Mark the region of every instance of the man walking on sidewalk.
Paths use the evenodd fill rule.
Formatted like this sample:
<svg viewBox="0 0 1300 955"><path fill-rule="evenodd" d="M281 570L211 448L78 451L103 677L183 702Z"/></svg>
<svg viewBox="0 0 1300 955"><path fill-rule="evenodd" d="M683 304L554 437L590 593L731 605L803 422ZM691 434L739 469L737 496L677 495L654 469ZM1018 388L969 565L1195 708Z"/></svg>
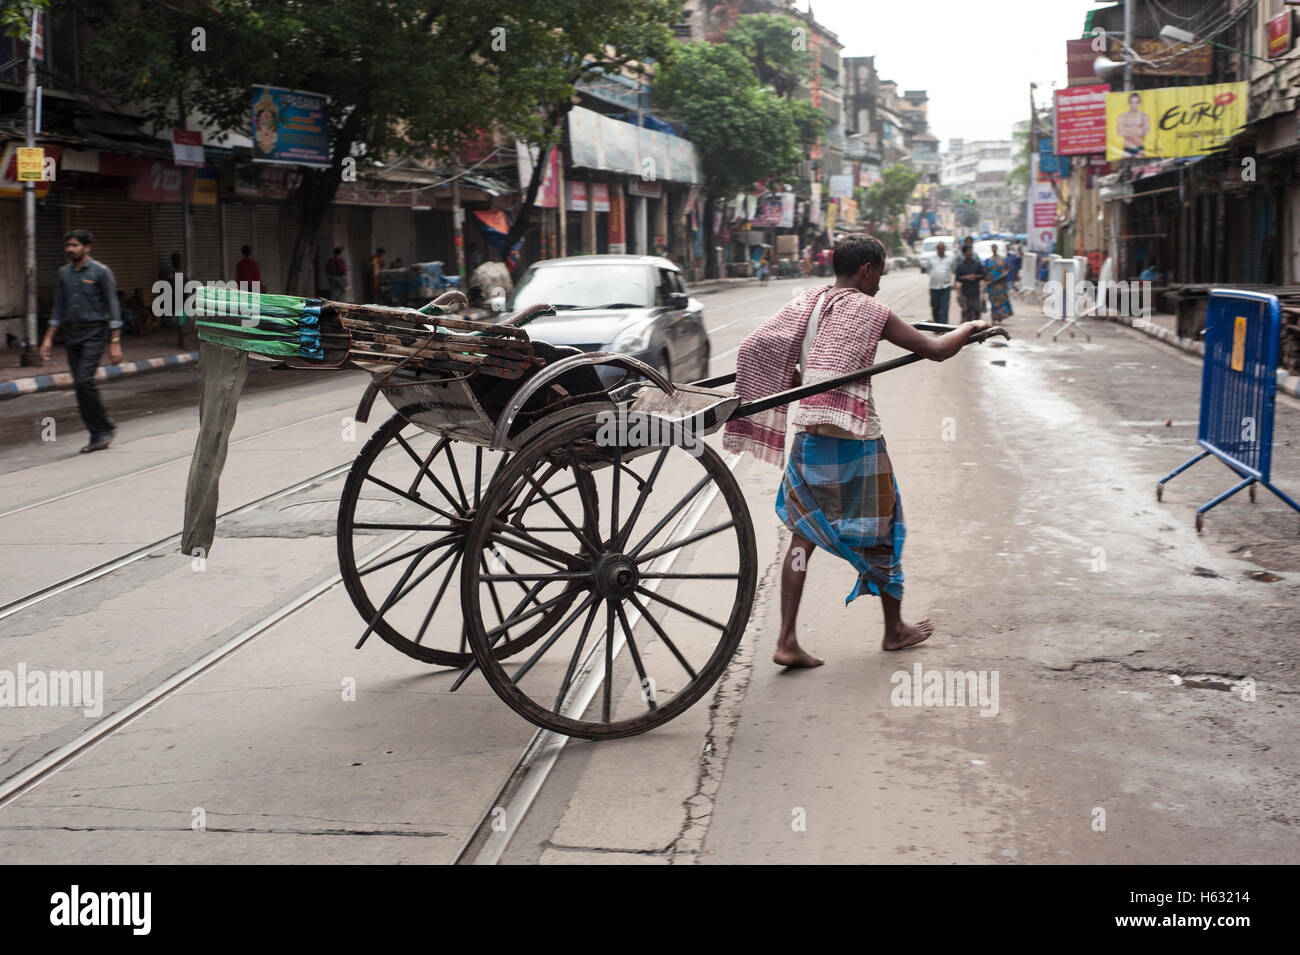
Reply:
<svg viewBox="0 0 1300 955"><path fill-rule="evenodd" d="M936 323L947 324L952 291L955 260L951 257L946 256L946 244L940 241L935 248L936 256L927 263L929 271L932 320Z"/></svg>
<svg viewBox="0 0 1300 955"><path fill-rule="evenodd" d="M93 239L91 232L78 229L65 235L65 253L70 263L60 268L56 281L53 313L40 348L42 360L50 360L55 329L62 328L80 414L90 434L90 442L80 450L85 453L108 448L115 432L101 401L95 379L101 356L107 344L109 363L120 364L122 360L120 308L113 271L90 256Z"/></svg>
<svg viewBox="0 0 1300 955"><path fill-rule="evenodd" d="M956 265L954 276L960 288L960 298L963 321L969 322L978 320L981 312L981 281L987 278L987 269L973 254L973 246L969 240L963 246L963 260Z"/></svg>
<svg viewBox="0 0 1300 955"><path fill-rule="evenodd" d="M793 534L781 577L781 626L773 661L787 667L817 667L824 662L800 648L794 626L813 549L819 547L851 563L859 578L846 603L868 592L881 598L884 617L882 650L899 650L925 641L934 631L928 619L911 626L902 620L903 576L901 558L905 532L901 502L868 378L802 399L795 417L796 436L776 502L777 514ZM886 266L885 246L873 236L855 232L837 242L833 255L836 284L808 289L751 333L739 348L735 393L750 402L792 387L803 351L802 382L810 385L873 365L880 339L937 362L955 355L974 333L990 326L987 322L968 322L937 338L918 331L874 298ZM727 423L722 447L730 451L751 451L763 460L779 466L785 453L786 405Z"/></svg>

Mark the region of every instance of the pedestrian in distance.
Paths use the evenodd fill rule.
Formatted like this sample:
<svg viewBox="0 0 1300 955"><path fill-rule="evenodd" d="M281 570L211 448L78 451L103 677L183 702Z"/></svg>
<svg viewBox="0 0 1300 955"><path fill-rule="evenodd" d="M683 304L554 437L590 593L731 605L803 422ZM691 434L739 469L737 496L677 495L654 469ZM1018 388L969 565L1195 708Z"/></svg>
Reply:
<svg viewBox="0 0 1300 955"><path fill-rule="evenodd" d="M60 268L56 280L53 312L40 348L41 359L50 360L55 331L62 328L79 411L91 438L80 452L87 453L108 448L116 431L104 408L94 378L106 346L110 364L121 364L123 357L121 342L122 319L113 270L92 258L93 234L77 228L65 235L64 246L68 263Z"/></svg>
<svg viewBox="0 0 1300 955"><path fill-rule="evenodd" d="M824 663L800 647L795 630L808 562L817 546L851 563L858 577L846 603L868 592L881 598L884 618L882 650L898 650L924 642L934 631L928 619L912 625L902 619L903 577L901 558L905 534L901 501L873 398L870 378L802 399L794 418L796 435L776 501L777 514L793 534L781 576L781 625L773 662L791 668L815 667ZM974 333L989 327L988 321L968 322L937 338L915 329L874 298L886 268L886 248L877 238L856 232L842 237L833 251L834 285L808 288L747 337L739 348L735 393L750 402L793 386L796 379L811 384L872 365L881 339L937 362L954 356ZM733 421L726 424L723 446L728 451L751 451L762 460L781 467L785 449L786 405Z"/></svg>
<svg viewBox="0 0 1300 955"><path fill-rule="evenodd" d="M932 320L937 323L948 324L948 318L954 278L955 258L946 255L946 244L940 241L935 248L935 256L929 259L927 266L929 277Z"/></svg>
<svg viewBox="0 0 1300 955"><path fill-rule="evenodd" d="M260 291L262 281L259 262L251 256L251 248L245 244L241 249L241 258L237 264L236 271L236 282L245 283L247 288L252 289L252 283L258 283L257 287Z"/></svg>
<svg viewBox="0 0 1300 955"><path fill-rule="evenodd" d="M954 270L954 275L959 291L963 322L978 321L981 310L980 302L981 282L987 278L987 272L984 265L974 256L972 244L969 240L963 244L963 257Z"/></svg>
<svg viewBox="0 0 1300 955"><path fill-rule="evenodd" d="M343 301L346 294L347 284L347 264L342 254L344 247L334 247L331 258L326 263L325 270L327 278L327 297L334 301Z"/></svg>
<svg viewBox="0 0 1300 955"><path fill-rule="evenodd" d="M1008 260L998 254L998 248L995 243L991 248L992 254L985 264L987 279L987 290L992 320L996 324L1011 316L1013 312L1008 292L1008 284L1011 274L1011 270Z"/></svg>

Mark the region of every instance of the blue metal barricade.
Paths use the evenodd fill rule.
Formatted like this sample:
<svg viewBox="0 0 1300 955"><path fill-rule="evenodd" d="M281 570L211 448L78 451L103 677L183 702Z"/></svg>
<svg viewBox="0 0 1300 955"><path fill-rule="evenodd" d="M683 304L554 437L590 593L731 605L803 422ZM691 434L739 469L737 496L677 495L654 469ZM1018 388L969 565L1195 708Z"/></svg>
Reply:
<svg viewBox="0 0 1300 955"><path fill-rule="evenodd" d="M1204 513L1248 486L1252 502L1255 498L1254 484L1261 484L1298 512L1300 505L1271 483L1271 460L1280 329L1280 308L1277 296L1240 290L1212 289L1207 306L1198 443L1204 450L1157 482L1157 500L1167 481L1209 455L1214 455L1243 479L1236 485L1197 509L1196 530L1202 530Z"/></svg>

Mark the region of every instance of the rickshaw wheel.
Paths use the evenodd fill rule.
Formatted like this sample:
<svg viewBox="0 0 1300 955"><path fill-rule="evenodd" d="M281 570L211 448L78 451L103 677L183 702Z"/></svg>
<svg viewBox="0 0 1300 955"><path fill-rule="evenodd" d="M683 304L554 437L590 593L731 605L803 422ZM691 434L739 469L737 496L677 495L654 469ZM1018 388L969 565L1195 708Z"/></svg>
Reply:
<svg viewBox="0 0 1300 955"><path fill-rule="evenodd" d="M470 645L489 685L511 708L535 725L565 735L595 740L634 736L667 722L702 698L723 674L743 635L754 599L757 571L755 535L741 488L720 456L700 439L690 450L666 436L663 440L601 442L600 414L561 424L528 443L495 479L467 535L466 554L486 554L491 546L516 559L517 575L484 571L485 561L467 560L461 564L461 601ZM561 594L577 582L580 599L562 601L569 610L523 662L506 667L496 655L497 642L510 638L551 603L547 588ZM546 483L535 478L545 465L560 467L547 473L556 487L570 482L574 472L588 471L596 479L583 492L600 498L584 510L601 516L597 522L565 514L548 499ZM495 615L484 595L485 587L518 579L530 583L536 606L519 605L506 616ZM495 516L505 509L514 516L507 522ZM529 494L527 506L515 505Z"/></svg>
<svg viewBox="0 0 1300 955"><path fill-rule="evenodd" d="M453 453L455 442L426 432L396 413L373 433L352 464L341 495L336 535L340 572L346 589L362 619L388 644L421 662L461 669L473 660L462 625L431 627L439 606L453 607L457 590L450 585L463 558L466 532L494 473L505 464L506 454L475 447L472 468L457 464ZM510 656L540 638L578 595L576 586L568 601L560 601L533 625L493 650L500 659ZM419 506L420 520L357 517L364 492L382 495L379 505ZM383 532L407 532L409 538L395 547L367 560L365 541L380 542ZM405 602L423 618L419 626L393 623L393 611ZM382 476L375 473L380 457L387 451L393 460ZM422 455L414 447L429 436L434 440ZM387 570L384 581L372 575ZM428 580L428 590L418 589Z"/></svg>

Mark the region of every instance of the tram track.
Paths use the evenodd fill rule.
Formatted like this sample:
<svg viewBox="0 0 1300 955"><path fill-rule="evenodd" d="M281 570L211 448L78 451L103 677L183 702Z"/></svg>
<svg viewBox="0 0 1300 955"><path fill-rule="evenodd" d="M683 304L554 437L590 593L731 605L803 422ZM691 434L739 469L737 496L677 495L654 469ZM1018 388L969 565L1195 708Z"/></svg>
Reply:
<svg viewBox="0 0 1300 955"><path fill-rule="evenodd" d="M456 855L454 865L494 865L498 863L557 762L570 737L539 728L534 733L518 761ZM605 678L604 644L598 640L583 660L561 713L578 719L591 703ZM684 511L665 540L665 547L688 537L695 531L720 491L715 482ZM683 551L679 549L665 554L655 571L666 573ZM618 640L611 656L617 660L626 645L626 634L620 626ZM734 471L742 455L728 452L722 457L729 472ZM634 606L627 616L628 627L633 630L642 617ZM657 591L665 578L659 577L646 582L645 589ZM504 827L499 824L498 809L503 814Z"/></svg>

